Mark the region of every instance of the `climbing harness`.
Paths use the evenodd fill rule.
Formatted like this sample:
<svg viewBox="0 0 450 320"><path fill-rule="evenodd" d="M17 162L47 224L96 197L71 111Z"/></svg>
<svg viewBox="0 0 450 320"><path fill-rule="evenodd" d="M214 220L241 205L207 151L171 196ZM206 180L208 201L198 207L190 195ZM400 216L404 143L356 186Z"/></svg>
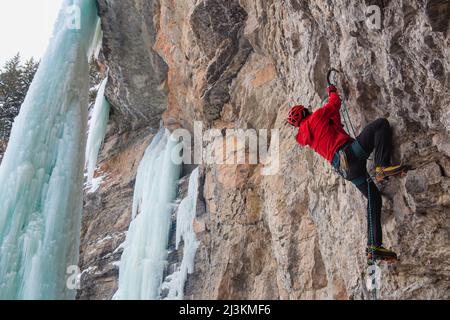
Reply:
<svg viewBox="0 0 450 320"><path fill-rule="evenodd" d="M336 152L332 160L332 166L336 172L338 174L344 178L345 179L347 179L349 175L349 169L348 160L346 152L349 147L351 146L352 142L348 142L338 150Z"/></svg>
<svg viewBox="0 0 450 320"><path fill-rule="evenodd" d="M347 155L346 151L350 148L350 149L355 156L362 161L366 161L369 157L360 144L356 139L346 144L337 151L334 156L332 161L332 165L336 172L344 178L347 179L349 175L349 168ZM359 186L366 182L368 176L364 175L351 180L351 181L355 186Z"/></svg>

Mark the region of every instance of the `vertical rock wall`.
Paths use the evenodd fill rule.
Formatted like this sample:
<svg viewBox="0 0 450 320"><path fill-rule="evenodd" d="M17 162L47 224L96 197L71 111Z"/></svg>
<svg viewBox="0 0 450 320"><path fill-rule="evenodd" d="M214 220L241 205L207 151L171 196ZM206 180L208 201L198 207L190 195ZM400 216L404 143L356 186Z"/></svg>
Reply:
<svg viewBox="0 0 450 320"><path fill-rule="evenodd" d="M399 252L400 264L382 268L381 298L391 299L450 298L450 228L447 223L450 212L450 127L449 64L450 58L448 28L450 7L447 1L368 1L336 0L332 1L192 0L127 1L99 0L100 10L105 27L105 55L114 79L108 91L115 113L127 116L114 118L115 127L123 129L111 130L109 141L122 141L103 150L104 164L117 157L124 159L104 171L113 172L112 167L125 167L141 158L140 148L122 138L130 136L131 141L144 141L148 134L138 134L128 128L145 126L135 116L140 113L155 127L162 111L165 125L170 128L184 127L192 131L194 121L201 121L206 128L278 129L280 133L280 169L277 175L261 176L261 165L202 165L202 199L206 207L198 215L195 226L200 245L197 252L195 272L188 278L186 298L237 299L255 298L282 299L367 299L365 250L366 236L366 203L351 184L340 179L325 161L309 150L295 144L295 130L285 123L286 112L293 103L301 103L318 108L325 97L326 72L332 66L344 71L339 81L357 133L367 124L380 117L388 118L394 128L395 160L410 164L416 169L403 178L393 179L382 187L384 205L382 218L386 245ZM85 229L93 234L85 238L82 254L86 267L101 264L102 256L112 253L120 243L119 237L89 254L99 229L94 222L109 225L102 236L126 230L134 171L123 168L114 174L118 184L106 185L91 197L97 201L97 210L86 205ZM92 280L96 289L83 289L83 298L108 298L117 272L100 271ZM370 30L366 23L366 7L378 4L382 13L381 30ZM120 210L121 224L111 224L110 214ZM151 95L162 87L167 94L167 101ZM144 74L154 80L137 81ZM123 192L117 205L115 192ZM147 68L156 60L161 67Z"/></svg>
<svg viewBox="0 0 450 320"><path fill-rule="evenodd" d="M88 188L85 193L85 200L82 230L80 267L82 272L81 289L78 295L78 299L111 299L117 288L119 263L122 252L121 244L125 241L125 234L131 220L131 213L134 185L138 166L145 150L158 130L161 122L161 116L167 106L167 65L153 49L156 33L156 25L153 20L158 17L159 6L157 1L123 1L97 0L104 36L101 62L109 69L109 79L106 95L112 106L108 131L100 156L96 178L102 181L100 187L93 192Z"/></svg>

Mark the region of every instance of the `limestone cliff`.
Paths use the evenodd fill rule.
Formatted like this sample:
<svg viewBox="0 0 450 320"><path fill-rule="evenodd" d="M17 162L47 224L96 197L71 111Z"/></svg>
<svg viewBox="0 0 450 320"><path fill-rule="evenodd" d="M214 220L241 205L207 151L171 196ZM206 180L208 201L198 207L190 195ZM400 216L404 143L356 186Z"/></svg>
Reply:
<svg viewBox="0 0 450 320"><path fill-rule="evenodd" d="M383 220L385 243L400 254L400 263L382 269L381 297L385 299L409 299L450 298L450 103L449 2L444 0L359 1L353 0L313 1L211 0L98 0L104 33L103 46L104 62L110 69L108 97L113 106L113 114L97 175L105 176L102 186L93 193L86 193L81 252L82 284L79 299L110 299L116 288L120 248L131 217L132 193L137 165L162 118L166 127L193 130L194 121L201 121L206 128L278 129L280 133L280 170L276 175L264 176L260 174L261 165L202 165L200 202L204 205L198 212L195 227L200 246L197 252L195 268L186 285L186 299L367 299L365 250L366 236L366 203L354 187L337 176L326 161L295 143L295 130L285 123L286 112L295 102L320 107L325 95L327 69L333 66L343 72L339 80L357 133L368 123L380 117L388 118L394 128L395 160L412 165L416 170L381 187L384 201ZM370 30L366 9L370 4L381 8L381 27Z"/></svg>

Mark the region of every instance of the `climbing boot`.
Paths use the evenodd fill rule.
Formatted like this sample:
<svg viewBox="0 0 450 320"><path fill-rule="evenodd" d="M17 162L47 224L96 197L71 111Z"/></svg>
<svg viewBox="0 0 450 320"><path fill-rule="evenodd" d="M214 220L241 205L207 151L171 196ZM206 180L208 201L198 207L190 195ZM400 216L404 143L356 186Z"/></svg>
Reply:
<svg viewBox="0 0 450 320"><path fill-rule="evenodd" d="M376 167L376 178L377 182L381 182L390 177L405 174L407 170L407 166L397 165L396 166L382 167Z"/></svg>
<svg viewBox="0 0 450 320"><path fill-rule="evenodd" d="M397 254L394 252L385 248L382 246L371 246L373 247L368 247L366 250L368 261L379 261L394 262L398 261Z"/></svg>

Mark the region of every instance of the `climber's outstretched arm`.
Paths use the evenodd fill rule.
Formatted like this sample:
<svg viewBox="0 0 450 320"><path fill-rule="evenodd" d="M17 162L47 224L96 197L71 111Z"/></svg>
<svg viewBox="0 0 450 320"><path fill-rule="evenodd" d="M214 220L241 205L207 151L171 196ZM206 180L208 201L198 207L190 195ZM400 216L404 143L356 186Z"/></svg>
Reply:
<svg viewBox="0 0 450 320"><path fill-rule="evenodd" d="M341 105L341 100L336 88L337 87L332 86L327 89L327 90L329 94L329 100L327 104L323 107L324 111L325 114L332 115L339 112Z"/></svg>

